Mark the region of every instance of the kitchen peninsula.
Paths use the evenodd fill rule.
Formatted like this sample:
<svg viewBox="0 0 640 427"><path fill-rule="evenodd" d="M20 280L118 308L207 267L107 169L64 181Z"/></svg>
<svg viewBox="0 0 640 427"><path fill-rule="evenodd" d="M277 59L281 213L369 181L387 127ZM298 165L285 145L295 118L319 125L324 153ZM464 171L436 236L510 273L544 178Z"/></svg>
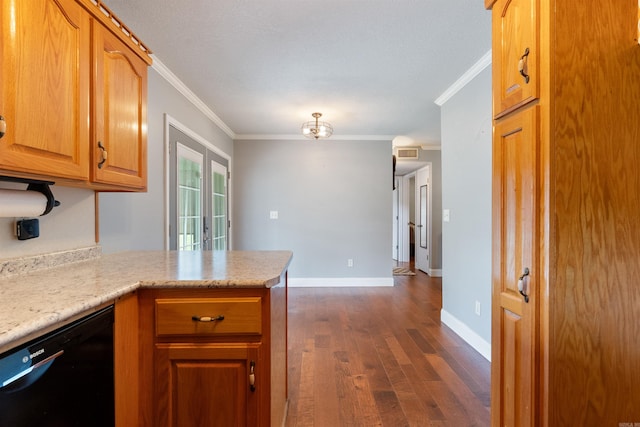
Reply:
<svg viewBox="0 0 640 427"><path fill-rule="evenodd" d="M280 425L286 414L287 381L286 368L286 276L292 253L287 251L172 252L160 251L141 251L102 255L93 248L41 258L37 257L0 263L0 353L109 304L115 304L114 338L116 385L116 425L173 425L187 421L197 403L191 400L188 412L182 399L186 395L208 401L209 415L221 416L211 395L224 397L233 407L228 414L248 425ZM206 381L215 382L221 373L227 386L220 389L220 382L211 390L191 391L190 386L206 387ZM54 267L57 259L70 261ZM200 421L208 414L199 413Z"/></svg>

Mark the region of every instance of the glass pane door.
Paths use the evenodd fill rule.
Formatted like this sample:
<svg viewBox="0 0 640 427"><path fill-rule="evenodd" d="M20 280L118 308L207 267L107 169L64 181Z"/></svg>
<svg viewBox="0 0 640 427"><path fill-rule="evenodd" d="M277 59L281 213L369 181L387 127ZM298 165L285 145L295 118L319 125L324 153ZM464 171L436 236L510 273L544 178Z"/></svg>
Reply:
<svg viewBox="0 0 640 427"><path fill-rule="evenodd" d="M177 144L177 157L178 165L177 176L178 180L177 184L178 214L177 241L178 250L197 250L202 249L203 232L202 231L203 220L202 215L202 179L203 157L201 154L189 149L181 144Z"/></svg>
<svg viewBox="0 0 640 427"><path fill-rule="evenodd" d="M227 250L227 228L228 224L227 219L227 171L225 167L214 161L211 161L211 198L212 228L211 232L212 240L212 250Z"/></svg>

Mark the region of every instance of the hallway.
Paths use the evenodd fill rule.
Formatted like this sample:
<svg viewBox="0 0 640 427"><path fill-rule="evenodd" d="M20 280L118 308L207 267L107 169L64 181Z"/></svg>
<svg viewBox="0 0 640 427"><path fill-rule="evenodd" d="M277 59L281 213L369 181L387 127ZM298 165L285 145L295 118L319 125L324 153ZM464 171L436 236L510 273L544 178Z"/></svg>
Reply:
<svg viewBox="0 0 640 427"><path fill-rule="evenodd" d="M414 276L394 276L395 287L349 288L289 288L289 412L286 427L307 427L380 426L391 427L414 426L488 426L490 399L490 363L439 321L442 302L441 279L431 277L420 271Z"/></svg>

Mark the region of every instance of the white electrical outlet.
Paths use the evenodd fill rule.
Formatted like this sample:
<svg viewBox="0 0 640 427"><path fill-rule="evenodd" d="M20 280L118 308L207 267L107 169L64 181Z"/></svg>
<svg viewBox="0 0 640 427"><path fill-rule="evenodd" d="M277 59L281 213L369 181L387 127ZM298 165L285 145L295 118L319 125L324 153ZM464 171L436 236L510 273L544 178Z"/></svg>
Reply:
<svg viewBox="0 0 640 427"><path fill-rule="evenodd" d="M278 219L278 211L270 211L270 219Z"/></svg>
<svg viewBox="0 0 640 427"><path fill-rule="evenodd" d="M475 313L478 317L479 316L481 315L481 303L479 301L475 301Z"/></svg>
<svg viewBox="0 0 640 427"><path fill-rule="evenodd" d="M349 267L353 267L353 259L348 259L347 262L347 266Z"/></svg>

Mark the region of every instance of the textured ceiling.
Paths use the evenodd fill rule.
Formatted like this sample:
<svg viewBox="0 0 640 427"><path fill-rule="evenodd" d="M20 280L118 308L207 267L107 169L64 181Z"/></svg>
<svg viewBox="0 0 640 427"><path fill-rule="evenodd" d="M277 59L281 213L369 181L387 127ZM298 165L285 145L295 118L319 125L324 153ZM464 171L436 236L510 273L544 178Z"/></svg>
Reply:
<svg viewBox="0 0 640 427"><path fill-rule="evenodd" d="M490 50L491 13L484 9L483 0L186 0L104 0L105 4L153 51L154 55L207 105L232 131L232 137L245 138L256 136L266 138L300 136L300 123L312 119L311 113L318 110L334 128L334 138L342 136L354 138L407 136L414 145L440 145L440 108L433 102Z"/></svg>

